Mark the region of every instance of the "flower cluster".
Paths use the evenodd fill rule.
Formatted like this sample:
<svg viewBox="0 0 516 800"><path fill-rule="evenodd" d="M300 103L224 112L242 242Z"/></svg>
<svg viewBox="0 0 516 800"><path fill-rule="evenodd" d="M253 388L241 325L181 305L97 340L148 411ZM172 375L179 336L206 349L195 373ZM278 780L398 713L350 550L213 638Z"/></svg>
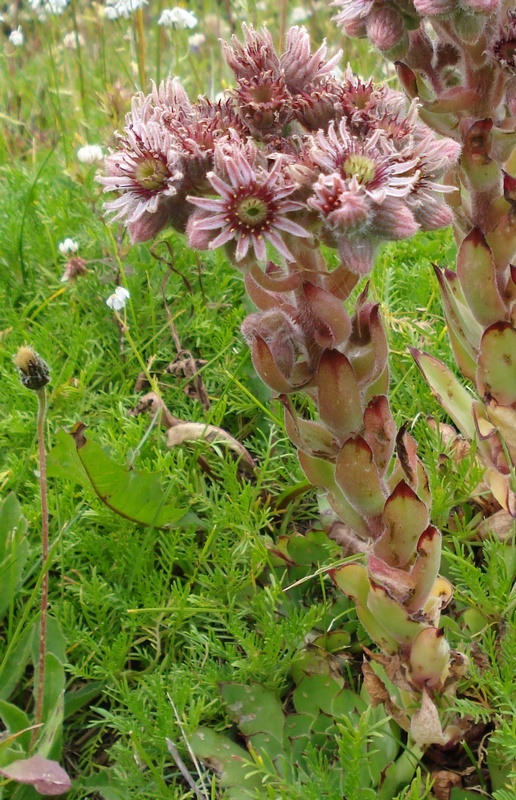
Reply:
<svg viewBox="0 0 516 800"><path fill-rule="evenodd" d="M142 7L148 3L148 0L108 0L104 10L104 13L107 19L112 20L121 18L128 19L137 9Z"/></svg>
<svg viewBox="0 0 516 800"><path fill-rule="evenodd" d="M370 270L376 245L383 240L410 237L417 229L427 230L448 225L452 214L440 195L448 189L437 182L458 158L459 146L450 139L440 139L418 120L416 103L407 109L402 94L361 81L348 68L342 81L333 75L341 53L329 57L325 43L312 54L307 29L295 25L288 31L284 52L277 54L269 32L244 26L244 43L235 38L223 45L225 57L236 78L236 86L215 104L203 98L192 104L177 79L169 79L146 96L136 96L117 149L106 158L106 176L99 178L107 191L118 191L120 196L105 207L126 221L133 243L150 239L167 225L186 232L191 246L203 249L225 246L231 260L246 269L254 259L265 263L267 242L288 262L296 258L296 238L323 242L337 248L351 270L362 275Z"/></svg>
<svg viewBox="0 0 516 800"><path fill-rule="evenodd" d="M36 14L39 20L43 21L50 15L61 15L67 7L69 0L29 0L29 4L31 8Z"/></svg>

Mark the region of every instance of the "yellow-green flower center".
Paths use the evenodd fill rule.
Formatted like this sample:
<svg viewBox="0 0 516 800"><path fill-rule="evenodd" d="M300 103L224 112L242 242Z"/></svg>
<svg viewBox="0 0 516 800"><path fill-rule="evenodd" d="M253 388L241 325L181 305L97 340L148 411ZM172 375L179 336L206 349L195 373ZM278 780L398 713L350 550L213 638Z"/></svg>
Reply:
<svg viewBox="0 0 516 800"><path fill-rule="evenodd" d="M342 165L342 173L344 177L349 178L355 177L361 185L368 184L374 180L376 173L376 168L373 160L361 154L350 154L345 160Z"/></svg>
<svg viewBox="0 0 516 800"><path fill-rule="evenodd" d="M266 202L256 197L246 197L238 202L235 211L238 218L245 226L254 227L262 225L267 219L269 210Z"/></svg>
<svg viewBox="0 0 516 800"><path fill-rule="evenodd" d="M135 178L141 187L148 190L157 190L161 188L165 182L168 172L166 165L160 160L149 157L138 164L135 173Z"/></svg>

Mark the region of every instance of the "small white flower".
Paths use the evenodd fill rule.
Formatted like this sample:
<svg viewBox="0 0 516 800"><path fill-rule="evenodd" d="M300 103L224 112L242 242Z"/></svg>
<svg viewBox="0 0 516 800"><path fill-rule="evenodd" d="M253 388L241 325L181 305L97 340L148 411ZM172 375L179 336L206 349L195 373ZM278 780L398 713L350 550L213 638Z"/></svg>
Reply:
<svg viewBox="0 0 516 800"><path fill-rule="evenodd" d="M68 4L68 0L29 0L29 4L32 9L40 21L45 21L49 14L57 15L61 15L64 11Z"/></svg>
<svg viewBox="0 0 516 800"><path fill-rule="evenodd" d="M59 244L58 248L61 254L65 256L77 253L79 247L78 243L70 238L67 238Z"/></svg>
<svg viewBox="0 0 516 800"><path fill-rule="evenodd" d="M148 4L148 0L108 0L108 2L104 8L104 14L107 19L112 20L119 18L129 18L133 12L147 4Z"/></svg>
<svg viewBox="0 0 516 800"><path fill-rule="evenodd" d="M188 41L189 49L195 52L199 51L206 41L206 37L201 33L197 33L188 37Z"/></svg>
<svg viewBox="0 0 516 800"><path fill-rule="evenodd" d="M292 9L289 18L289 23L293 26L298 25L304 22L310 18L312 12L302 7L296 7Z"/></svg>
<svg viewBox="0 0 516 800"><path fill-rule="evenodd" d="M77 157L80 162L91 165L92 164L103 159L103 155L102 148L98 145L86 145L77 150Z"/></svg>
<svg viewBox="0 0 516 800"><path fill-rule="evenodd" d="M107 306L115 311L119 311L126 307L127 300L131 297L129 292L125 287L118 286L115 290L115 292L108 297L106 301Z"/></svg>
<svg viewBox="0 0 516 800"><path fill-rule="evenodd" d="M63 39L63 43L66 48L70 50L76 50L78 45L83 46L85 45L85 41L84 37L80 34L76 37L75 31L70 31L65 35Z"/></svg>
<svg viewBox="0 0 516 800"><path fill-rule="evenodd" d="M175 7L171 9L164 9L161 14L160 18L158 20L158 24L167 27L176 26L179 28L194 28L198 23L196 16L191 12L179 7Z"/></svg>
<svg viewBox="0 0 516 800"><path fill-rule="evenodd" d="M19 25L14 31L13 29L9 36L9 41L14 47L18 47L23 45L24 41L24 36L22 30Z"/></svg>

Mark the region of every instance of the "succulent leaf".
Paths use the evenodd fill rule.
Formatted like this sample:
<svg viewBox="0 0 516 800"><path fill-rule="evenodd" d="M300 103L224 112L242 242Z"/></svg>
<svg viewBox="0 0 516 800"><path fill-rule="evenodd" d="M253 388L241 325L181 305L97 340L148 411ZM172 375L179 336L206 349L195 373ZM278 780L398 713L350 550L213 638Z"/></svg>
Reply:
<svg viewBox="0 0 516 800"><path fill-rule="evenodd" d="M373 517L381 514L385 503L385 493L374 460L371 448L365 439L361 436L355 436L344 443L337 458L335 476L338 484L355 510L367 517Z"/></svg>
<svg viewBox="0 0 516 800"><path fill-rule="evenodd" d="M230 800L249 800L249 798L256 797L256 793L261 787L261 779L256 771L246 750L223 735L204 727L200 727L189 740L194 754L217 773L220 785L227 790L227 795Z"/></svg>
<svg viewBox="0 0 516 800"><path fill-rule="evenodd" d="M324 341L319 334L317 338L322 346L333 347L346 341L351 333L351 320L341 300L337 299L334 295L311 283L305 283L303 286L305 296L315 317L323 323L328 329L330 333L330 337L323 337L329 341Z"/></svg>
<svg viewBox="0 0 516 800"><path fill-rule="evenodd" d="M243 735L252 736L257 733L266 733L279 742L283 741L284 723L284 716L282 706L274 692L258 684L247 685L231 683L221 684L221 693L226 705L228 714L233 721L237 722Z"/></svg>
<svg viewBox="0 0 516 800"><path fill-rule="evenodd" d="M423 532L427 528L429 521L428 509L408 484L402 480L397 485L385 503L383 514L383 519L386 525L386 530L375 544L373 548L375 555L393 567L404 567L414 556L418 542Z"/></svg>
<svg viewBox="0 0 516 800"><path fill-rule="evenodd" d="M434 526L430 525L422 534L417 545L417 557L411 572L415 585L415 589L411 597L406 605L407 609L413 613L423 608L435 585L441 561L441 534Z"/></svg>
<svg viewBox="0 0 516 800"><path fill-rule="evenodd" d="M338 451L335 443L335 439L331 432L320 423L308 420L305 420L298 416L290 399L287 395L281 395L280 400L284 406L285 411L284 415L286 432L291 440L298 449L313 455L322 455L335 457Z"/></svg>
<svg viewBox="0 0 516 800"><path fill-rule="evenodd" d="M458 276L450 270L441 270L435 266L435 273L439 283L443 305L444 312L448 326L453 332L455 338L469 357L474 361L478 350L482 333L482 327L468 307Z"/></svg>
<svg viewBox="0 0 516 800"><path fill-rule="evenodd" d="M457 258L457 274L467 303L479 323L484 327L488 326L505 318L506 314L506 309L497 285L495 263L490 249L482 233L479 228L474 228L461 244Z"/></svg>
<svg viewBox="0 0 516 800"><path fill-rule="evenodd" d="M382 394L374 397L369 403L365 410L363 420L364 436L372 451L376 465L381 476L384 475L389 465L394 451L396 434L396 426L391 413L387 396Z"/></svg>
<svg viewBox="0 0 516 800"><path fill-rule="evenodd" d="M494 398L497 403L506 406L516 406L516 329L508 322L501 321L492 325L485 331L481 342L477 373L477 384L479 392L482 396L487 395Z"/></svg>
<svg viewBox="0 0 516 800"><path fill-rule="evenodd" d="M393 599L383 587L371 582L367 603L367 607L376 620L381 620L381 625L392 638L401 645L407 645L411 644L420 631L428 626L421 622L413 620L403 606Z"/></svg>
<svg viewBox="0 0 516 800"><path fill-rule="evenodd" d="M473 399L453 374L441 361L430 355L411 348L412 354L425 379L429 384L433 394L464 435L471 440L475 438L475 428L471 412Z"/></svg>
<svg viewBox="0 0 516 800"><path fill-rule="evenodd" d="M317 376L319 414L322 422L337 436L344 437L359 431L362 425L362 404L360 390L351 365L347 357L338 351L326 349L321 356Z"/></svg>
<svg viewBox="0 0 516 800"><path fill-rule="evenodd" d="M425 686L431 689L443 684L449 672L450 647L447 642L442 629L434 627L430 627L421 631L416 638L412 646L410 655L411 675L412 682L422 690Z"/></svg>
<svg viewBox="0 0 516 800"><path fill-rule="evenodd" d="M285 375L281 372L276 363L267 342L260 336L257 333L253 338L251 349L253 363L256 370L262 380L275 392L287 394L293 391L293 387Z"/></svg>

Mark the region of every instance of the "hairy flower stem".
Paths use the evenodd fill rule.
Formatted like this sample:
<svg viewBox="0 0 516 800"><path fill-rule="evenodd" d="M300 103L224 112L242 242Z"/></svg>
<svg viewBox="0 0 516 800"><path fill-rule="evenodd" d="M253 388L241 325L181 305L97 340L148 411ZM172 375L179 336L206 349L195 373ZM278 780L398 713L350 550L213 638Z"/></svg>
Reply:
<svg viewBox="0 0 516 800"><path fill-rule="evenodd" d="M44 429L47 407L46 388L44 387L36 391L38 399L37 431L42 521L41 525L42 537L42 565L43 573L41 589L39 642L38 676L35 705L35 726L32 736L31 747L35 745L38 735L39 727L42 723L43 711L45 676L46 638L48 611L48 571L49 537L49 526L47 492L46 461L46 456L44 436Z"/></svg>

